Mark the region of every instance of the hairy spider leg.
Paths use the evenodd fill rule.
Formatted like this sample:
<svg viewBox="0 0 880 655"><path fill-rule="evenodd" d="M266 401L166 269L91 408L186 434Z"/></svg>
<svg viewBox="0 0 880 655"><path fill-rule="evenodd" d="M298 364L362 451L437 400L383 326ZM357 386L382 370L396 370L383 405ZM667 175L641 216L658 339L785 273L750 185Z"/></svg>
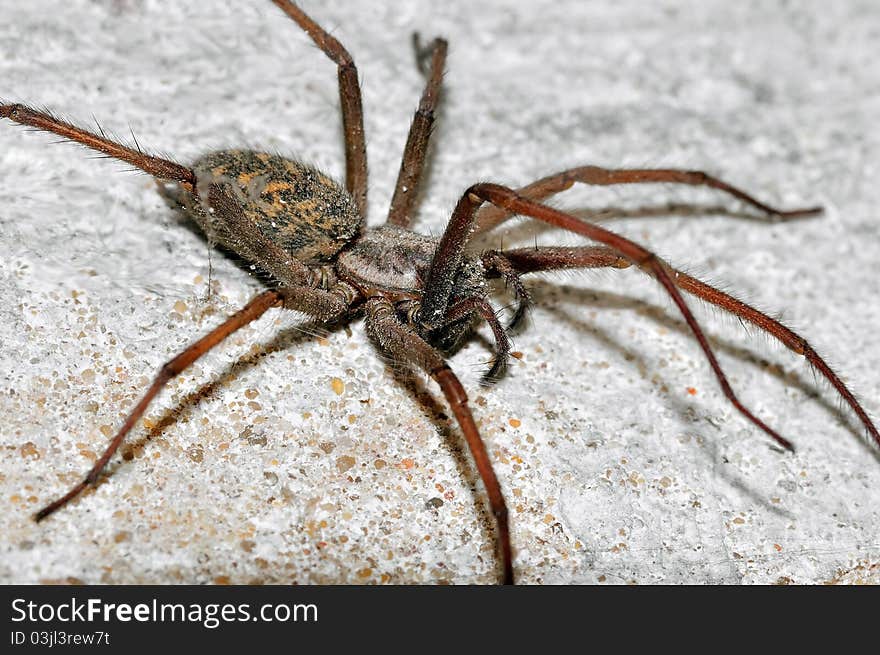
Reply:
<svg viewBox="0 0 880 655"><path fill-rule="evenodd" d="M823 376L850 407L877 445L880 446L880 433L862 406L840 378L806 340L777 320L729 294L679 270L670 268L670 277L677 287L749 322L778 340L790 350L802 356ZM521 274L533 272L578 268L610 266L623 269L629 262L618 255L613 249L601 247L588 247L524 248L504 252L490 251L484 254L484 265L493 266L501 259L507 260L509 267Z"/></svg>
<svg viewBox="0 0 880 655"><path fill-rule="evenodd" d="M94 485L105 467L134 425L143 415L151 401L155 398L168 382L217 345L234 332L258 318L271 308L281 305L285 296L279 291L271 290L262 293L251 300L244 308L232 315L220 325L163 365L150 387L130 413L101 456L95 463L83 481L75 486L63 496L38 511L34 517L36 521L40 521L65 505L89 486Z"/></svg>
<svg viewBox="0 0 880 655"><path fill-rule="evenodd" d="M461 429L485 487L496 522L501 553L503 584L514 584L514 577L507 507L484 443L479 433L468 405L468 398L461 383L440 354L416 333L412 327L401 322L396 315L392 304L384 298L373 298L366 302L367 330L371 337L387 352L400 362L412 364L420 368L437 382L453 412Z"/></svg>
<svg viewBox="0 0 880 655"><path fill-rule="evenodd" d="M570 260L570 248L560 247L543 247L539 249L543 256L538 261L529 256L537 250L533 248L502 251L495 250L485 251L481 256L488 278L502 278L507 286L512 288L517 301L517 307L508 325L508 329L515 328L523 320L530 305L530 294L520 278L525 273L559 269L572 267L564 265ZM631 266L630 262L609 248L602 246L585 246L582 250L577 268L593 268L610 267L625 268Z"/></svg>
<svg viewBox="0 0 880 655"><path fill-rule="evenodd" d="M458 202L436 251L425 286L421 317L428 328L445 314L449 303L454 273L459 267L476 218L476 211L481 204L488 202L514 213L528 216L581 235L609 246L621 255L653 276L666 290L682 314L704 353L724 394L739 412L786 449L793 450L793 445L744 406L733 391L703 332L673 280L675 271L654 253L616 233L520 196L513 189L490 183L472 185Z"/></svg>
<svg viewBox="0 0 880 655"><path fill-rule="evenodd" d="M362 101L357 70L352 57L337 39L330 35L295 4L287 0L272 0L276 5L302 28L325 55L337 64L339 93L345 142L346 168L346 188L354 199L365 226L367 211L367 187L368 183L367 160Z"/></svg>
<svg viewBox="0 0 880 655"><path fill-rule="evenodd" d="M491 328L495 342L495 355L492 365L482 378L482 384L486 385L498 379L504 372L508 363L507 359L511 349L510 340L504 328L500 323L492 306L487 300L481 297L471 297L463 300L450 307L446 316L446 323L452 323L476 312Z"/></svg>
<svg viewBox="0 0 880 655"><path fill-rule="evenodd" d="M115 142L103 135L98 135L75 126L46 112L42 112L22 104L0 104L0 116L21 124L54 133L120 160L127 162L157 178L178 182L190 191L194 189L196 182L196 175L191 169L169 160L146 154L139 149L133 149Z"/></svg>
<svg viewBox="0 0 880 655"><path fill-rule="evenodd" d="M428 80L410 128L399 173L389 211L387 223L407 228L411 225L413 217L412 212L417 199L427 156L429 140L435 119L435 110L439 102L440 88L447 51L447 42L437 37L429 46L432 53ZM416 41L416 56L418 64L423 53Z"/></svg>
<svg viewBox="0 0 880 655"><path fill-rule="evenodd" d="M673 169L612 169L595 166L584 166L563 171L538 180L517 190L518 194L523 198L534 201L542 201L551 196L571 188L576 182L593 186L605 186L623 184L666 183L708 187L720 190L776 218L785 219L804 217L821 213L822 207L813 207L790 210L782 210L762 202L738 188L718 178L701 171L689 171ZM491 205L480 209L475 226L475 234L483 233L496 227L515 214L505 208Z"/></svg>
<svg viewBox="0 0 880 655"><path fill-rule="evenodd" d="M137 421L144 413L150 403L169 381L240 328L256 320L271 308L282 306L286 309L294 309L326 321L336 320L349 310L349 305L339 297L346 295L340 290L327 291L306 287L287 287L281 289L265 291L256 296L241 309L165 364L147 391L125 420L122 426L84 480L62 497L43 508L35 516L35 520L40 521L66 504L90 485L95 484L100 474Z"/></svg>

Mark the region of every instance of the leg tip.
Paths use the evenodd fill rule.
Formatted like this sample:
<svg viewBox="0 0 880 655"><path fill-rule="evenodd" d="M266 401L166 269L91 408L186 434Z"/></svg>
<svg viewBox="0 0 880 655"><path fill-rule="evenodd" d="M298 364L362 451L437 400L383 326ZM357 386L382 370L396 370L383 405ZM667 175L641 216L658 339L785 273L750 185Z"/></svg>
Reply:
<svg viewBox="0 0 880 655"><path fill-rule="evenodd" d="M33 515L33 519L35 523L39 523L47 517L53 512L53 508L48 508L48 507L40 510Z"/></svg>
<svg viewBox="0 0 880 655"><path fill-rule="evenodd" d="M774 212L775 216L781 219L788 219L805 217L818 215L824 212L824 207L820 206L816 206L812 207L785 211L778 211Z"/></svg>

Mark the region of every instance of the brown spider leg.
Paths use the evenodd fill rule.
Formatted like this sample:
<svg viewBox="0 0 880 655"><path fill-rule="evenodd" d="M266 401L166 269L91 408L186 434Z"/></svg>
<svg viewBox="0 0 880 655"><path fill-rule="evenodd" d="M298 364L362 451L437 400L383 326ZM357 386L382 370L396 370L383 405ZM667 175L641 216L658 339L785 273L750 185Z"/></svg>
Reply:
<svg viewBox="0 0 880 655"><path fill-rule="evenodd" d="M519 196L511 189L495 184L486 183L473 185L464 194L457 205L436 251L425 286L421 315L424 329L430 329L431 323L443 317L448 305L451 288L476 217L476 209L486 201L517 214L522 214L581 235L609 246L617 252L656 278L670 296L682 314L704 353L724 394L739 412L786 449L793 450L792 444L760 419L741 403L733 391L703 332L673 280L675 274L673 269L655 254L624 237L601 227Z"/></svg>
<svg viewBox="0 0 880 655"><path fill-rule="evenodd" d="M18 123L57 134L65 138L75 141L109 156L126 162L157 178L178 182L188 190L193 191L196 181L196 177L193 171L186 167L165 159L146 154L139 149L132 149L108 139L77 127L48 113L42 112L21 104L0 105L0 117L7 118Z"/></svg>
<svg viewBox="0 0 880 655"><path fill-rule="evenodd" d="M412 209L416 201L427 155L428 145L435 117L434 113L439 100L440 87L447 51L447 41L437 37L431 44L433 52L428 80L410 128L393 197L391 203L387 223L406 228L412 223Z"/></svg>
<svg viewBox="0 0 880 655"><path fill-rule="evenodd" d="M539 249L532 248L503 251L492 250L482 253L481 259L488 278L502 277L506 284L513 288L518 304L513 317L508 325L508 330L517 327L525 316L530 305L530 296L520 277L524 273L570 268L571 257L568 252L571 248L543 247ZM627 268L631 263L610 249L602 246L588 246L580 249L577 268L590 268L610 267Z"/></svg>
<svg viewBox="0 0 880 655"><path fill-rule="evenodd" d="M749 322L778 340L791 351L806 358L809 364L820 372L855 413L877 445L880 446L880 433L862 406L840 378L806 340L777 320L729 294L679 270L670 268L671 278L679 288L744 320ZM518 249L500 253L493 251L486 253L493 262L498 258L507 259L511 267L521 273L591 267L605 267L627 268L631 263L608 247L555 247L535 249Z"/></svg>
<svg viewBox="0 0 880 655"><path fill-rule="evenodd" d="M482 255L482 262L488 279L501 277L507 287L512 287L517 304L514 314L508 324L508 329L513 329L520 325L524 319L530 306L531 300L530 294L521 280L521 276L511 263L503 257L499 251L488 251Z"/></svg>
<svg viewBox="0 0 880 655"><path fill-rule="evenodd" d="M256 224L245 216L241 202L237 201L230 183L209 183L206 194L203 183L198 186L206 199L206 207L225 217L224 228L228 234L222 235L228 243L234 243L234 249L242 256L258 265L261 269L275 277L282 286L295 286L308 285L313 282L313 270L294 257L275 242L269 239L261 232ZM192 213L193 217L199 224L205 234L212 235L216 226L212 221L210 211Z"/></svg>
<svg viewBox="0 0 880 655"><path fill-rule="evenodd" d="M560 172L541 179L517 190L518 194L524 198L535 201L542 201L551 196L571 188L576 183L603 186L623 184L646 183L665 183L706 186L720 190L774 217L785 219L807 216L819 213L823 210L820 206L791 210L781 210L758 200L751 195L713 176L701 171L688 171L673 169L611 169L594 166L585 166ZM479 211L475 231L480 233L493 229L515 214L503 208L493 206L483 208Z"/></svg>
<svg viewBox="0 0 880 655"><path fill-rule="evenodd" d="M624 268L631 266L631 262L617 253L614 249L604 246L586 246L582 247L551 247L523 248L501 251L494 250L483 253L482 261L495 269L501 261L506 261L512 270L520 275L528 273L575 268L603 268L607 267Z"/></svg>
<svg viewBox="0 0 880 655"><path fill-rule="evenodd" d="M479 314L491 328L495 341L496 350L494 360L492 365L482 378L482 384L488 384L501 376L506 368L511 347L508 335L498 320L497 316L491 305L482 297L472 297L461 301L450 307L446 316L447 324L452 323L475 312Z"/></svg>
<svg viewBox="0 0 880 655"><path fill-rule="evenodd" d="M673 270L675 283L682 289L704 300L722 308L750 322L776 338L792 351L805 357L807 361L825 377L858 417L878 446L880 446L880 433L862 406L844 383L817 352L811 347L807 341L781 323L734 297L699 280L683 272Z"/></svg>
<svg viewBox="0 0 880 655"><path fill-rule="evenodd" d="M411 43L413 50L414 58L416 67L423 76L427 78L430 73L430 66L429 61L432 57L434 50L436 40L425 46L422 44L421 35L417 30L411 34Z"/></svg>
<svg viewBox="0 0 880 655"><path fill-rule="evenodd" d="M41 509L35 516L36 521L42 520L66 504L80 493L88 486L94 484L105 467L131 429L144 413L152 400L170 380L234 332L263 315L269 309L281 305L285 297L281 291L269 290L258 295L239 311L232 315L219 326L191 345L164 365L150 387L128 416L119 430L101 456L96 462L83 481L71 489L68 493Z"/></svg>
<svg viewBox="0 0 880 655"><path fill-rule="evenodd" d="M382 298L372 298L366 303L367 329L372 338L384 349L400 362L414 364L426 372L437 382L453 412L465 438L487 492L491 507L496 520L500 545L504 584L513 584L514 578L512 563L512 553L506 504L484 443L480 435L468 405L467 396L460 382L439 353L418 335L411 327L400 322L391 303Z"/></svg>
<svg viewBox="0 0 880 655"><path fill-rule="evenodd" d="M272 0L276 5L305 31L326 56L336 63L338 68L338 83L343 126L346 148L346 188L353 197L361 217L366 221L367 197L367 159L361 94L356 66L351 56L340 42L323 29L294 3L287 0Z"/></svg>

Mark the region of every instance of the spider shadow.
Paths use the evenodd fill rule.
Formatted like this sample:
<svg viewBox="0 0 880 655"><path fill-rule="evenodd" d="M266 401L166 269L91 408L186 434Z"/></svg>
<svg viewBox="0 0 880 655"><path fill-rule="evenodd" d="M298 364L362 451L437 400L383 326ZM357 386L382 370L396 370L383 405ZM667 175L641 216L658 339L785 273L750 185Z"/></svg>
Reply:
<svg viewBox="0 0 880 655"><path fill-rule="evenodd" d="M763 373L774 378L785 387L795 388L826 411L851 433L861 447L880 462L880 455L872 447L846 410L823 395L817 387L822 381L815 376L811 383L802 373L795 371L786 372L784 368L761 357L751 350L722 337L706 335L715 352L722 352L734 358L760 368ZM540 298L561 292L565 299L581 306L605 310L613 310L633 312L649 317L652 321L675 333L692 338L692 332L684 320L671 316L663 306L615 293L565 285L555 284L547 280L533 279L530 288L536 300L536 304L540 304ZM579 331L587 331L610 348L618 351L628 360L632 360L646 369L650 369L639 354L613 338L606 332L578 317L573 316L560 306L541 305L544 309ZM695 411L695 406L685 404L673 396L668 399L684 417Z"/></svg>
<svg viewBox="0 0 880 655"><path fill-rule="evenodd" d="M212 374L212 380L201 385L178 400L173 406L166 408L147 433L123 445L120 449L122 460L111 464L106 467L96 488L111 478L120 467L141 456L146 446L175 425L202 402L216 396L230 377L240 375L259 365L265 357L276 352L283 352L310 341L321 335L329 335L349 327L352 322L330 325L314 321L307 322L279 330L258 352L242 355ZM426 380L408 368L400 365L384 356L377 349L377 353L387 362L386 370L400 387L412 397L421 415L434 426L435 431L442 436L455 462L460 476L471 490L480 519L486 534L494 535L494 523L487 499L484 494L478 492L480 477L467 454L462 438L444 406L427 387Z"/></svg>
<svg viewBox="0 0 880 655"><path fill-rule="evenodd" d="M347 328L349 323L330 325L314 321L307 321L303 323L281 329L256 352L243 355L228 363L225 367L212 373L212 379L184 396L171 407L167 407L147 433L124 444L120 449L123 461L108 465L105 469L101 479L107 479L114 474L119 467L138 456L151 441L162 435L195 408L201 402L215 396L220 392L225 380L244 373L259 365L265 357L277 352L282 352L313 340L322 336L326 336Z"/></svg>
<svg viewBox="0 0 880 655"><path fill-rule="evenodd" d="M811 216L781 218L748 211L734 211L722 205L715 205L671 202L657 205L646 205L633 208L616 207L584 208L565 211L579 218L592 222L638 218L699 217L717 215L769 225L815 218ZM683 320L672 318L664 308L622 295L556 284L534 279L528 285L536 303L540 305L540 297L550 290L564 291L565 297L581 305L602 309L613 309L635 311L648 315L655 321L672 331L691 336L691 330ZM749 350L724 339L712 338L713 347L737 358L770 369L770 373L784 384L796 387L836 417L852 432L859 436L847 413L817 393L816 387L794 373L786 375L780 367L770 366ZM629 361L644 370L651 370L640 354L608 333L573 316L557 306L548 310L579 331L587 330L608 348L618 351ZM515 243L557 230L554 226L531 220L523 220L518 222L498 225L504 230L503 238ZM793 518L787 511L768 502L764 495L752 489L741 477L733 475L726 467L721 467L720 476L755 503L776 514ZM668 396L667 401L683 418L697 413L696 407L673 396ZM474 248L485 247L498 237L497 227L476 236ZM717 442L709 441L709 451L702 450L712 466L720 459ZM876 457L880 457L861 437L858 442ZM481 335L475 336L488 348L488 341ZM771 445L770 448L782 453L782 449Z"/></svg>
<svg viewBox="0 0 880 655"><path fill-rule="evenodd" d="M670 202L656 205L646 205L630 208L610 206L602 208L586 208L564 209L565 212L586 221L596 223L618 220L643 218L654 219L668 219L682 217L696 217L721 216L766 225L771 225L816 219L816 215L800 216L785 218L770 216L746 210L732 210L724 205L683 203ZM516 217L506 220L497 226L475 236L474 244L486 248L501 235L502 239L515 243L520 243L532 240L539 234L558 231L556 227L543 222Z"/></svg>
<svg viewBox="0 0 880 655"><path fill-rule="evenodd" d="M779 506L771 504L761 492L751 488L741 476L734 475L727 467L718 467L717 463L723 459L719 451L719 444L711 439L706 440L707 447L698 449L699 455L705 458L709 467L717 471L722 479L751 500L753 504L762 506L775 514L791 518L795 517ZM652 370L641 354L624 343L614 338L606 331L584 322L563 310L557 308L552 311L556 317L578 330L586 330L606 348L617 351L633 366L642 370ZM685 420L696 423L700 412L694 404L684 402L674 395L664 395L664 404L670 407ZM610 308L623 306L619 301L624 297L604 298L598 293L599 307ZM669 386L655 370L651 375L662 388ZM781 448L770 445L770 449L784 454ZM606 304L602 301L611 301ZM595 302L591 306L597 306Z"/></svg>
<svg viewBox="0 0 880 655"><path fill-rule="evenodd" d="M407 366L403 365L382 353L377 348L377 352L386 364L386 372L393 378L397 385L408 393L414 401L420 413L433 427L442 438L455 462L459 477L469 488L482 525L486 535L492 537L486 541L497 545L495 522L487 495L478 491L482 480L471 458L462 434L455 421L449 414L445 405L438 401L436 395L429 390L425 376Z"/></svg>

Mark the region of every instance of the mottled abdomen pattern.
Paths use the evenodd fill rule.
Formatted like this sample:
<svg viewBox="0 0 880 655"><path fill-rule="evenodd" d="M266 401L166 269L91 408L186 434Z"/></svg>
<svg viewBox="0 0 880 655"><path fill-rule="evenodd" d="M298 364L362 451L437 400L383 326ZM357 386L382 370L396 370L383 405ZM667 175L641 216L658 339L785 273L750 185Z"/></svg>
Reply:
<svg viewBox="0 0 880 655"><path fill-rule="evenodd" d="M361 220L353 200L344 188L327 176L314 168L278 155L244 150L225 150L208 154L193 163L199 196L204 199L209 185L221 185L228 190L246 218L256 226L261 234L301 261L308 263L327 263L360 232ZM203 213L201 224L206 217L211 236L235 250L236 235L228 233L223 217L205 206L195 209Z"/></svg>

